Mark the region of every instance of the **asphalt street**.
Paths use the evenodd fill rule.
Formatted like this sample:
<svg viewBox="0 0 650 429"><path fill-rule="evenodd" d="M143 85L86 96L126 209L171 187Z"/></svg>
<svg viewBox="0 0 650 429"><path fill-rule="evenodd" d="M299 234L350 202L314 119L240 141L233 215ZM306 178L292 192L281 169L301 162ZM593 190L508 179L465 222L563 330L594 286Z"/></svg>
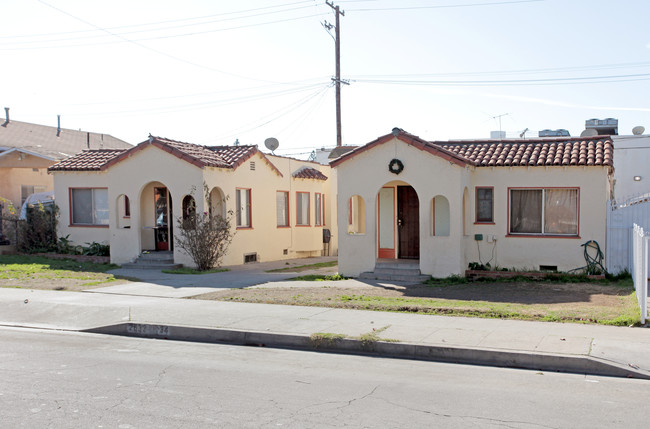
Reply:
<svg viewBox="0 0 650 429"><path fill-rule="evenodd" d="M544 428L647 427L645 412L650 385L648 381L378 358L271 349L107 336L92 334L19 328L0 328L0 427L107 428L287 427L291 428L362 427L443 427L447 428L488 427Z"/></svg>

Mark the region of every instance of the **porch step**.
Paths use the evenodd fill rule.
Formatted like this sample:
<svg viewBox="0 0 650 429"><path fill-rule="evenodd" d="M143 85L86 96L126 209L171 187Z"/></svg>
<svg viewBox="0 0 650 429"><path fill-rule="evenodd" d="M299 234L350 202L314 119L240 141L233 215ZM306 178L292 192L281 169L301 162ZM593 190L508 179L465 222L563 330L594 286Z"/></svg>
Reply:
<svg viewBox="0 0 650 429"><path fill-rule="evenodd" d="M376 280L383 281L393 281L409 283L422 283L429 279L431 276L421 274L418 261L377 261L374 271L361 273L359 276L360 279Z"/></svg>
<svg viewBox="0 0 650 429"><path fill-rule="evenodd" d="M373 280L391 282L399 282L416 284L423 283L430 278L430 276L421 274L417 275L393 275L379 274L375 272L364 272L359 275L359 279Z"/></svg>
<svg viewBox="0 0 650 429"><path fill-rule="evenodd" d="M174 263L173 252L169 251L161 251L159 252L149 252L141 254L133 263L127 263L122 265L123 268L140 269L153 269L157 270L168 269L174 269L182 267L182 264Z"/></svg>

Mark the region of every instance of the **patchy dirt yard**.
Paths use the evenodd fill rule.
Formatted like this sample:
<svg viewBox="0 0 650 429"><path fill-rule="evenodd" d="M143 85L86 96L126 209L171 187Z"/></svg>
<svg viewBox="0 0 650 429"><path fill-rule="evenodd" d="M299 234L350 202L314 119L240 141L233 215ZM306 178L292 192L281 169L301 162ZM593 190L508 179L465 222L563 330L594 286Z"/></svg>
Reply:
<svg viewBox="0 0 650 429"><path fill-rule="evenodd" d="M101 264L85 261L80 261L69 259L53 259L41 256L25 255L1 255L0 260L0 287L47 290L79 291L83 290L128 282L130 279L121 279L105 272L118 266L107 264Z"/></svg>
<svg viewBox="0 0 650 429"><path fill-rule="evenodd" d="M249 288L225 290L197 296L192 298L214 300L313 306L436 314L535 320L585 322L624 325L635 323L638 319L636 301L633 288L624 282L604 284L596 283L521 282L481 282L446 285L417 285L407 286L381 285L377 286L359 281L352 280L339 282L316 282L306 287L304 283L296 287L286 287L258 286Z"/></svg>

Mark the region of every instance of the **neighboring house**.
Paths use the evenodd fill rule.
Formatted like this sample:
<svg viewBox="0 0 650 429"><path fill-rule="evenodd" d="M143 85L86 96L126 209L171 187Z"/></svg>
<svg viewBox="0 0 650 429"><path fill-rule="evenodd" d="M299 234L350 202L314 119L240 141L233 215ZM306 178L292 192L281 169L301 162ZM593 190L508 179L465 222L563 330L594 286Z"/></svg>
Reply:
<svg viewBox="0 0 650 429"><path fill-rule="evenodd" d="M41 125L10 120L7 108L4 122L0 124L0 197L8 200L19 210L30 194L53 190L53 177L47 174L47 168L59 161L68 158L85 149L98 149L102 148L125 149L133 147L128 143L108 135Z"/></svg>
<svg viewBox="0 0 650 429"><path fill-rule="evenodd" d="M339 272L344 275L357 276L364 272L372 272L378 259L416 259L422 273L440 277L463 273L470 262L489 263L493 267L570 270L586 265L581 244L593 239L605 249L607 203L610 193L613 170L613 146L609 136L578 138L545 138L514 140L486 140L430 142L396 128L393 132L343 155L330 163L338 173Z"/></svg>
<svg viewBox="0 0 650 429"><path fill-rule="evenodd" d="M128 150L88 150L50 167L60 212L59 235L67 236L75 243L105 242L111 245L111 262L121 264L135 260L143 251L172 250L175 263L194 266L189 256L174 246L177 221L193 204L198 212L225 215L232 210L232 225L235 236L223 261L226 266L255 261L267 261L336 253L336 236L327 248L323 243L323 229L336 230L334 195L336 184L329 166L261 153L256 146L228 146L208 147L152 136L148 140ZM213 204L208 208L203 188L206 184Z"/></svg>
<svg viewBox="0 0 650 429"><path fill-rule="evenodd" d="M614 165L615 169L614 176L615 181L614 190L614 196L617 201L621 202L630 197L643 195L647 196L650 195L650 135L616 135L612 137L615 152Z"/></svg>

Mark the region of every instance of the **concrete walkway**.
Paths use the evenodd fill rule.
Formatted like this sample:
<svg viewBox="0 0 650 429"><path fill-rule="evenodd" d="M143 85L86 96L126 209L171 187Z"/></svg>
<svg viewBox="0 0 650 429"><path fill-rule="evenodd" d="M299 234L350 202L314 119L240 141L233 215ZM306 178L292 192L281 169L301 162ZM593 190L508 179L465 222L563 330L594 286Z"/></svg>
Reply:
<svg viewBox="0 0 650 429"><path fill-rule="evenodd" d="M302 275L313 274L333 274L337 272L337 267L305 270L299 273L293 272L268 272L268 271L326 262L336 261L336 257L317 257L313 258L306 258L222 267L230 271L217 273L194 275L166 274L159 270L128 269L122 268L108 272L119 277L136 278L141 281L87 290L88 292L128 295L165 297L179 298L193 296L225 288L239 288L277 282Z"/></svg>
<svg viewBox="0 0 650 429"><path fill-rule="evenodd" d="M138 296L113 293L89 293L11 289L0 289L0 325L84 331L175 340L215 342L326 351L342 353L362 353L374 356L419 359L615 376L629 376L650 379L650 329L437 316L321 308L177 299L155 296ZM153 283L146 283L153 289L162 285ZM181 288L177 285L162 284L166 287ZM194 288L222 287L199 285Z"/></svg>

